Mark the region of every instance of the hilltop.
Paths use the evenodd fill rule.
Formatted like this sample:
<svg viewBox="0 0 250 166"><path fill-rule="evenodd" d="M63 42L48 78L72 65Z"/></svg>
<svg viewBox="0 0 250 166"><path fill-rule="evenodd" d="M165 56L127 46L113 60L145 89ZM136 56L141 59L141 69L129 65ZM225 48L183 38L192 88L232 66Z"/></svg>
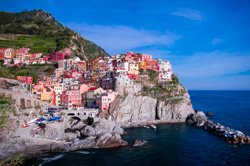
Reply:
<svg viewBox="0 0 250 166"><path fill-rule="evenodd" d="M64 26L60 23L50 14L42 10L34 10L30 11L24 11L17 13L4 12L0 12L0 47L9 47L13 48L22 47L29 47L31 52L41 52L45 54L61 50L68 48L77 56L84 60L92 59L98 56L110 56L107 52L99 46L92 42L84 38L74 31L69 28Z"/></svg>

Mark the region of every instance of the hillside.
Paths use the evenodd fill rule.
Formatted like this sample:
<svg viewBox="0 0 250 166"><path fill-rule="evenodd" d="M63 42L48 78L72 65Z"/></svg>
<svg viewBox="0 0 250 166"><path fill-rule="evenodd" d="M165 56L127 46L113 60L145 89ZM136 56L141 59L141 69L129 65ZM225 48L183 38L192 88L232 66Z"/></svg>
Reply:
<svg viewBox="0 0 250 166"><path fill-rule="evenodd" d="M92 42L82 37L77 33L61 24L50 14L42 10L34 10L30 11L25 11L18 13L0 12L0 47L10 47L14 48L19 47L27 47L31 48L31 52L38 52L49 53L67 48L70 48L74 54L82 59L87 60L91 59L97 56L108 56L107 52Z"/></svg>

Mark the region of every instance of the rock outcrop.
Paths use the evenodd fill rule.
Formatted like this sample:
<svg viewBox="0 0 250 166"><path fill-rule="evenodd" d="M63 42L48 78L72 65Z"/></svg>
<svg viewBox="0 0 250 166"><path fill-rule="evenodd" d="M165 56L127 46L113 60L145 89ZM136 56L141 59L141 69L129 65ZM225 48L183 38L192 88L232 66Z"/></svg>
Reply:
<svg viewBox="0 0 250 166"><path fill-rule="evenodd" d="M185 122L187 117L194 112L190 100L188 93L186 92L183 96L168 98L165 100L161 100L151 97L147 96L137 95L130 94L126 96L124 100L120 100L116 107L116 110L111 113L113 120L120 124L124 127L134 127L152 123L172 123Z"/></svg>
<svg viewBox="0 0 250 166"><path fill-rule="evenodd" d="M237 130L231 129L218 123L216 123L212 121L207 119L204 113L200 111L196 111L195 114L190 114L187 119L187 123L199 128L201 128L206 131L212 133L217 136L222 138L226 141L231 144L250 144L250 137Z"/></svg>
<svg viewBox="0 0 250 166"><path fill-rule="evenodd" d="M134 141L132 146L135 147L139 147L144 145L149 142L145 140L136 140Z"/></svg>

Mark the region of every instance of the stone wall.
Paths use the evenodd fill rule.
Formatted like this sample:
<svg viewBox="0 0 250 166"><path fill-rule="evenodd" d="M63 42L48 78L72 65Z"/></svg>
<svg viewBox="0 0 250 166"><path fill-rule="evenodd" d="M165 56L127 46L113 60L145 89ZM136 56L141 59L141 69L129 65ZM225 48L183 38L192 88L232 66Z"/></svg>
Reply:
<svg viewBox="0 0 250 166"><path fill-rule="evenodd" d="M26 92L22 89L19 87L14 87L16 88L7 89L9 90L0 88L0 94L3 94L7 96L10 96L12 99L16 108L19 109L19 108L23 109L32 108L38 108L42 110L47 106L50 104L46 102L44 102L40 100L34 95L33 96Z"/></svg>

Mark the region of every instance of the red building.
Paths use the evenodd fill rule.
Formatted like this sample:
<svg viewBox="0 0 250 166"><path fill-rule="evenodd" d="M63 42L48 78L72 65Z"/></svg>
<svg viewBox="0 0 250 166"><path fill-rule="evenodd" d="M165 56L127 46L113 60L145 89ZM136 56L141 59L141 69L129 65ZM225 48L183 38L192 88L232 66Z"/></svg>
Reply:
<svg viewBox="0 0 250 166"><path fill-rule="evenodd" d="M64 50L66 51L60 51L52 53L46 56L50 57L47 59L50 61L58 62L57 61L63 60L67 57L71 57L71 52L68 50Z"/></svg>
<svg viewBox="0 0 250 166"><path fill-rule="evenodd" d="M28 84L32 84L33 80L33 78L31 77L21 76L17 76L17 80L23 83Z"/></svg>

